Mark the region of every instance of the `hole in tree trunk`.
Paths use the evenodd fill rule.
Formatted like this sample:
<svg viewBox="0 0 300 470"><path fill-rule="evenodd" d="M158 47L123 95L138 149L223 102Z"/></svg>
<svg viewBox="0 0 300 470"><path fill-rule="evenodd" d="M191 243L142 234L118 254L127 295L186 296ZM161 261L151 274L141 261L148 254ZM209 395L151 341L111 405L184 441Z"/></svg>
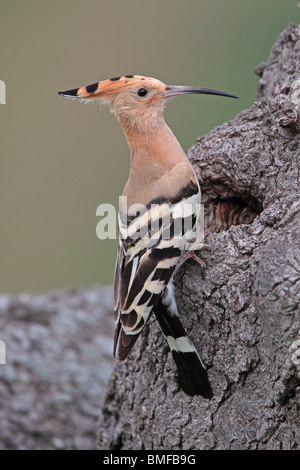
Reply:
<svg viewBox="0 0 300 470"><path fill-rule="evenodd" d="M209 230L217 233L228 230L232 225L251 224L258 214L259 215L262 211L262 203L251 195L240 195L222 184L218 184L205 188L206 185L202 184L201 186L202 192L202 201L204 204L204 218L205 230Z"/></svg>

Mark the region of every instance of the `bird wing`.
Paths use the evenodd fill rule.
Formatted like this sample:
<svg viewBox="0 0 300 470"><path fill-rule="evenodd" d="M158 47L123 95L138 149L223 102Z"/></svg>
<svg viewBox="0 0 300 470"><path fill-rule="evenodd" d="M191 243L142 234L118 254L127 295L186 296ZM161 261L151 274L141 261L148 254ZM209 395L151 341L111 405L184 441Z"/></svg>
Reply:
<svg viewBox="0 0 300 470"><path fill-rule="evenodd" d="M115 275L115 324L114 355L118 347L118 358L124 361L146 323L153 309L162 295L180 258L185 251L192 236L196 221L196 205L199 201L199 188L190 180L188 187L183 188L178 194L177 200L168 200L161 198L146 206L144 211L134 218L125 218L120 212L119 221L120 241L118 251ZM190 205L191 209L186 210Z"/></svg>

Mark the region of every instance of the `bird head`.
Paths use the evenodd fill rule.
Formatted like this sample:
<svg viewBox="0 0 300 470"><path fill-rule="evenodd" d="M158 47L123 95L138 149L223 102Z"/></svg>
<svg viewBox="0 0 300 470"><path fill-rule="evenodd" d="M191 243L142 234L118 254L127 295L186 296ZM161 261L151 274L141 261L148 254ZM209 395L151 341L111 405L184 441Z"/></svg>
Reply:
<svg viewBox="0 0 300 470"><path fill-rule="evenodd" d="M119 119L123 127L139 128L140 130L151 127L153 128L160 124L163 119L163 110L167 99L184 94L207 94L218 95L236 98L236 96L225 92L204 88L185 86L169 86L154 78L135 75L128 75L120 77L116 77L79 88L58 92L60 96L85 100L93 100L97 99L102 102L109 105L111 110Z"/></svg>

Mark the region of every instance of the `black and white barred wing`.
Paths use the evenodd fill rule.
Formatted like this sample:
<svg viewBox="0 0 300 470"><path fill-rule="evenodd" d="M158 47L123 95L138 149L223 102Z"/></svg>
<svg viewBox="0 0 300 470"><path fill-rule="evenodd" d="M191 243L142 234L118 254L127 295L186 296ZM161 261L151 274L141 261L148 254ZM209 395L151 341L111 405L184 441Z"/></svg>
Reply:
<svg viewBox="0 0 300 470"><path fill-rule="evenodd" d="M166 202L152 205L132 220L125 221L121 214L119 218L120 242L118 252L115 277L115 310L116 314L114 348L114 355L118 347L118 358L124 361L146 323L153 309L161 297L167 285L180 258L186 250L193 236L197 213L196 202L198 198L193 197L191 201L185 199L176 203Z"/></svg>

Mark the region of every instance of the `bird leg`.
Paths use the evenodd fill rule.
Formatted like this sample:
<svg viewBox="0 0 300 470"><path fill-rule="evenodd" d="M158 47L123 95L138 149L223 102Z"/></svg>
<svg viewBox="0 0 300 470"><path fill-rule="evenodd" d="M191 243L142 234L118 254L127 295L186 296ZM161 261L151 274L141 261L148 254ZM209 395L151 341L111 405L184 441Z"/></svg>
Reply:
<svg viewBox="0 0 300 470"><path fill-rule="evenodd" d="M186 251L184 255L181 258L175 268L174 273L175 274L178 270L188 259L192 259L196 261L202 268L206 268L207 266L205 262L205 261L195 254L195 251L201 249L211 250L211 246L209 245L201 244L201 247L197 246L196 242L193 246L193 249Z"/></svg>

